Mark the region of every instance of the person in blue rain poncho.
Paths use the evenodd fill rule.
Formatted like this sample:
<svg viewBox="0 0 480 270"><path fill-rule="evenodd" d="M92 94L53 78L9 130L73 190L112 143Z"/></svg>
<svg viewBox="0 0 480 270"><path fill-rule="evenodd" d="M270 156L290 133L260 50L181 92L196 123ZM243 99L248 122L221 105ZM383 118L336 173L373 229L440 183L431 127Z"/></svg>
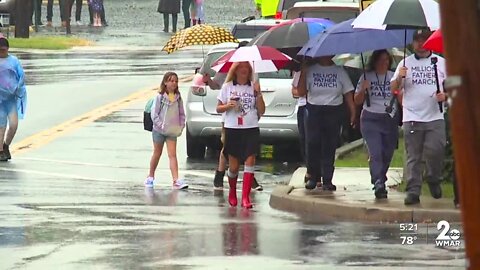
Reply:
<svg viewBox="0 0 480 270"><path fill-rule="evenodd" d="M25 115L25 111L27 98L24 73L23 69L17 57L9 54L9 42L4 36L0 36L0 137L3 141L3 148L0 152L0 161L8 161L11 157L9 147L16 133L18 125L18 119L23 119Z"/></svg>

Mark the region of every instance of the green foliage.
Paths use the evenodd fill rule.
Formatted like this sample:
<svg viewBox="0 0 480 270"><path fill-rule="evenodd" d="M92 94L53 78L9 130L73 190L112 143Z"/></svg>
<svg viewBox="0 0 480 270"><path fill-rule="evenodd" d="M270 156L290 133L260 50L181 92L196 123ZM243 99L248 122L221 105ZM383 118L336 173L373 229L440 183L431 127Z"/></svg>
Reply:
<svg viewBox="0 0 480 270"><path fill-rule="evenodd" d="M63 50L70 49L76 46L86 46L91 45L90 41L84 39L73 37L44 36L42 37L34 37L27 39L17 38L13 38L9 39L10 46L11 48L34 49L57 50Z"/></svg>

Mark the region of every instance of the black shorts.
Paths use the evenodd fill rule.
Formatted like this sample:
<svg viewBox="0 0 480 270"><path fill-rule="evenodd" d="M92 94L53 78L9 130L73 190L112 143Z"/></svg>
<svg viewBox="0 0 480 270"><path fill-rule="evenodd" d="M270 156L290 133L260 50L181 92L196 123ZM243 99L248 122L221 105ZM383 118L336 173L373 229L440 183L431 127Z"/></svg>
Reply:
<svg viewBox="0 0 480 270"><path fill-rule="evenodd" d="M259 146L260 133L259 128L237 129L225 128L225 143L223 152L226 158L230 155L238 159L242 163L250 156L258 154Z"/></svg>

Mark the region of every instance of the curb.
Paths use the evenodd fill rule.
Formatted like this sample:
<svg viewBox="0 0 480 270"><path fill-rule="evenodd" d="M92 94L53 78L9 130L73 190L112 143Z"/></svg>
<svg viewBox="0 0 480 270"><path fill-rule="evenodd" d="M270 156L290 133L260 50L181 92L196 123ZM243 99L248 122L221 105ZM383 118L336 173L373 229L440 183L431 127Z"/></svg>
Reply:
<svg viewBox="0 0 480 270"><path fill-rule="evenodd" d="M312 197L300 197L289 195L295 187L287 185L283 186L277 186L273 191L271 195L269 204L274 209L296 213L313 221L324 220L327 218L333 218L342 220L370 222L405 223L413 222L414 223L437 222L441 220L446 220L450 222L461 222L461 215L459 210L452 210L448 209L440 210L418 209L414 208L408 209L399 209L383 207L360 206L352 204L342 203L335 200L330 193L322 198L318 196Z"/></svg>
<svg viewBox="0 0 480 270"><path fill-rule="evenodd" d="M352 152L364 146L364 139L362 138L344 145L340 147L336 150L335 159L341 159Z"/></svg>

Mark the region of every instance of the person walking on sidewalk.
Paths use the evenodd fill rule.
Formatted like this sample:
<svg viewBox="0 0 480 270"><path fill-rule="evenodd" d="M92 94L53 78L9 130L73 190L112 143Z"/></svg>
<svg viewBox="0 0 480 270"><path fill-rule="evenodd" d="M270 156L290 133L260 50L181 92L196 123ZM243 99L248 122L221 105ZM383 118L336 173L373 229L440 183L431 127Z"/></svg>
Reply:
<svg viewBox="0 0 480 270"><path fill-rule="evenodd" d="M220 152L219 158L218 167L215 173L214 180L214 189L219 189L217 190L223 189L223 181L227 165L227 161L225 156L223 153L224 147L223 149L225 134L225 130L224 126L225 118L225 113L222 113L222 126L221 137L220 139L222 144L222 148ZM217 72L212 79L208 73L203 74L203 82L207 85L213 90L220 90L226 79L228 73L223 73ZM263 191L263 186L259 184L256 178L254 176L254 181L252 187L255 190L259 191ZM238 48L248 45L248 41L243 41L238 44Z"/></svg>
<svg viewBox="0 0 480 270"><path fill-rule="evenodd" d="M237 196L236 191L237 181L240 163L244 163L244 169L242 191L242 207L247 208L253 208L250 199L250 193L254 179L255 165L255 157L258 152L260 132L259 130L258 121L265 111L265 103L262 96L259 83L253 81L253 69L247 61L233 64L227 76L226 82L223 86L218 96L217 113L225 113L225 134L224 155L228 157L229 167L227 174L230 188L229 193L229 203L232 207L237 205Z"/></svg>
<svg viewBox="0 0 480 270"><path fill-rule="evenodd" d="M297 104L298 108L297 115L297 125L299 133L299 139L301 154L304 162L306 163L307 158L306 131L305 126L306 118L306 114L307 96L299 96L298 91L298 86L301 74L300 70L294 72L293 76L292 87L292 96L297 99ZM307 183L310 178L310 173L309 175L308 170L304 178L304 182Z"/></svg>
<svg viewBox="0 0 480 270"><path fill-rule="evenodd" d="M317 63L302 69L298 92L298 96L306 96L308 91L307 105L306 109L308 114L306 127L307 155L307 169L311 176L304 187L310 190L316 188L318 182L323 181L322 188L326 191L335 191L336 187L332 182L334 171L335 153L339 143L340 130L345 100L350 110L350 124L354 127L356 118L356 110L353 98L353 94L354 88L347 73L343 67L337 66L332 60L333 56L323 56L318 59Z"/></svg>
<svg viewBox="0 0 480 270"><path fill-rule="evenodd" d="M47 27L52 27L53 15L53 8L54 0L48 0L47 3L47 17L46 15L47 23ZM62 1L59 1L59 9L60 17L62 22L65 21L64 16L64 11L62 8L62 4L61 6Z"/></svg>
<svg viewBox="0 0 480 270"><path fill-rule="evenodd" d="M363 105L363 108L360 120L360 126L363 137L367 145L369 156L369 165L371 178L371 182L374 186L374 191L375 197L379 199L386 198L388 193L386 189L387 173L395 150L398 142L398 107L394 106L392 113L387 113L387 106L389 106L392 95L390 86L390 82L394 73L388 70L392 64L393 59L387 50L378 50L373 52L368 65L369 70L365 75L365 79L362 75L358 83L354 98L356 105ZM367 92L371 103L367 104L366 99Z"/></svg>
<svg viewBox="0 0 480 270"><path fill-rule="evenodd" d="M160 88L161 89L155 100L151 112L151 116L153 124L152 134L154 150L150 163L150 169L149 174L145 181L145 186L149 187L153 187L155 179L155 172L162 154L164 144L166 143L170 165L171 174L173 179L173 189L185 189L189 187L184 180L179 178L178 169L178 164L176 151L177 143L177 137L181 136L185 125L185 113L182 100L178 86L178 77L176 73L172 72L167 72L164 76Z"/></svg>
<svg viewBox="0 0 480 270"><path fill-rule="evenodd" d="M16 133L18 126L18 118L23 119L25 114L27 94L26 91L24 73L23 69L18 59L14 56L9 54L9 41L4 37L0 35L0 119L0 137L3 143L3 147L0 151L0 161L8 161L11 157L9 147Z"/></svg>
<svg viewBox="0 0 480 270"><path fill-rule="evenodd" d="M184 17L184 29L189 28L191 25L190 9L191 3L192 5L192 0L182 0L182 10Z"/></svg>
<svg viewBox="0 0 480 270"><path fill-rule="evenodd" d="M180 0L159 0L159 3L157 11L163 14L164 26L163 32L168 33L169 31L169 16L171 13L172 17L172 32L176 33L177 29L178 13L180 13Z"/></svg>
<svg viewBox="0 0 480 270"><path fill-rule="evenodd" d="M93 26L96 27L101 27L102 25L101 14L103 11L103 0L88 0L89 6L92 11L94 19Z"/></svg>
<svg viewBox="0 0 480 270"><path fill-rule="evenodd" d="M203 0L193 0L190 9L190 16L192 21L192 25L200 24L203 22L205 18L204 17Z"/></svg>
<svg viewBox="0 0 480 270"><path fill-rule="evenodd" d="M446 76L445 60L422 47L423 43L427 40L432 32L424 30L419 30L414 35L413 46L415 53L400 62L392 79L392 91L398 91L403 104L403 121L405 144L407 155L407 167L406 171L407 183L407 193L404 203L408 205L420 203L420 196L423 179L423 163L425 160L426 170L426 180L433 198L438 199L442 197L441 180L445 155L446 133L444 115L439 106L439 102L444 102L446 97L442 86ZM441 86L440 93L437 93L436 81L432 60L437 61L439 86Z"/></svg>

